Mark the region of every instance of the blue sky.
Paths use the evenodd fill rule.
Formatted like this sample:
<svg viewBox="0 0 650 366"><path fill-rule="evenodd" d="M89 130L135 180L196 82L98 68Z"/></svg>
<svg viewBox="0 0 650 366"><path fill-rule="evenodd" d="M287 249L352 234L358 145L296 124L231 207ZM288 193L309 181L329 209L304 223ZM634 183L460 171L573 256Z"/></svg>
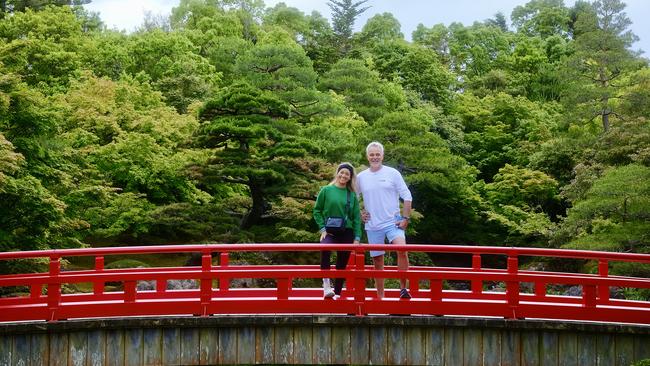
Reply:
<svg viewBox="0 0 650 366"><path fill-rule="evenodd" d="M415 28L421 23L428 27L440 23L447 25L453 22L460 22L466 25L470 25L475 21L480 21L493 17L499 10L509 19L510 13L516 6L526 4L529 0L374 0L370 0L365 4L371 6L358 20L356 26L360 29L369 17L386 12L392 13L400 22L402 26L402 31L408 39ZM131 31L141 24L144 17L145 12L150 12L154 15L168 15L173 7L178 4L180 0L94 0L85 7L89 10L99 12L102 19L109 27L121 30ZM650 14L650 0L623 0L627 5L625 11L633 23L631 29L641 40L633 45L634 50L645 50L644 57L650 57L650 27L643 25ZM315 10L329 18L330 10L326 0L265 0L266 6L273 6L281 1L308 14ZM564 0L566 6L572 6L575 0Z"/></svg>

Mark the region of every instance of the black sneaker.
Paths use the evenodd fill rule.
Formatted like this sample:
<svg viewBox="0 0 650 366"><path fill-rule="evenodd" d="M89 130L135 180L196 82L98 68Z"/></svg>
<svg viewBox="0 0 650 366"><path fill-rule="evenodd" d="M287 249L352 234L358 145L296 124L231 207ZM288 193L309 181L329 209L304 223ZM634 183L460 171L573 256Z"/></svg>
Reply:
<svg viewBox="0 0 650 366"><path fill-rule="evenodd" d="M405 299L410 299L411 297L411 296L406 288L402 288L400 292L400 298Z"/></svg>

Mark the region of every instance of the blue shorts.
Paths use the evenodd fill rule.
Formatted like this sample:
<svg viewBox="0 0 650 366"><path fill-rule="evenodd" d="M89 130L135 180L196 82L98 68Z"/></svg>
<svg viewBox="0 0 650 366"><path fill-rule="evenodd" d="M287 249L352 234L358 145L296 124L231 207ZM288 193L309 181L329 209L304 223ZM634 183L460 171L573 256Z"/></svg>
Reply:
<svg viewBox="0 0 650 366"><path fill-rule="evenodd" d="M385 240L388 239L388 242L391 243L397 238L401 238L405 239L405 233L403 229L399 228L395 225L391 225L379 230L366 230L369 244L386 244ZM381 256L385 254L385 251L372 251L371 249L370 253L371 257Z"/></svg>

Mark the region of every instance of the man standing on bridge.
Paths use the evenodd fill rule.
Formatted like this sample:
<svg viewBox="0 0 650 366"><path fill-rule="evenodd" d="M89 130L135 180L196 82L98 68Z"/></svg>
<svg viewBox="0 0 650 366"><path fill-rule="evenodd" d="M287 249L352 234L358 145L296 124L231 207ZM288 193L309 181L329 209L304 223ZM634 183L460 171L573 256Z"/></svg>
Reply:
<svg viewBox="0 0 650 366"><path fill-rule="evenodd" d="M365 224L369 244L385 244L386 238L390 244L406 245L405 231L409 223L412 204L412 195L400 173L396 169L383 165L384 153L384 146L378 142L371 142L366 149L366 154L370 167L357 175L359 190L363 199L364 207L362 218ZM370 251L375 269L384 270L384 251ZM409 264L407 253L399 251L397 258L398 270L408 270ZM399 298L410 298L406 279L400 279L401 290ZM378 297L384 298L384 278L375 278ZM400 197L404 202L402 211L400 214Z"/></svg>

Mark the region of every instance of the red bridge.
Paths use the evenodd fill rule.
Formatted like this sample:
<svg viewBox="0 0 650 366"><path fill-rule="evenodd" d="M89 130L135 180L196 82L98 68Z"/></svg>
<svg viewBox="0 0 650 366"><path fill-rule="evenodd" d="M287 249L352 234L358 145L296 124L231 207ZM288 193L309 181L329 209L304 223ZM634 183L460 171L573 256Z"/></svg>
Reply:
<svg viewBox="0 0 650 366"><path fill-rule="evenodd" d="M407 272L388 266L381 272L364 263L367 250L385 248L380 245L260 244L237 245L183 245L10 252L0 253L0 260L8 261L29 258L49 261L49 272L0 275L0 287L26 287L30 289L28 295L0 298L0 321L9 322L32 320L55 321L64 319L139 316L191 315L202 316L230 314L351 314L362 317L369 314L445 315L491 317L510 319L559 319L650 324L650 302L610 298L610 288L650 289L650 279L609 275L609 265L613 262L627 262L650 263L650 254L639 254L509 247L418 245L391 246L391 250L472 256L471 267L432 267L412 266ZM230 264L229 257L232 252L314 252L324 250L352 250L350 264L346 270L321 270L318 265L252 265ZM105 257L117 255L145 255L154 253L196 253L201 255L201 266L111 269L104 268ZM532 257L560 258L595 262L596 273L551 272L519 269L520 260ZM322 298L322 289L294 287L294 279L346 277L346 286L341 297L335 300ZM366 287L367 281L379 277L396 279L407 278L410 282L411 299L399 299L397 290L386 289L386 298L377 299L375 289ZM94 269L62 271L62 259L80 256L94 257ZM276 288L230 288L231 279L274 279ZM581 296L556 295L548 292L556 285L580 286ZM197 289L167 290L168 280L196 280ZM92 292L62 293L63 284L92 283ZM444 289L444 281L464 281L471 284L465 291ZM138 281L157 281L155 290L141 291L137 289ZM489 291L484 289L484 283L502 283L506 291ZM508 263L504 268L486 268L481 261L489 257L493 263ZM123 283L123 291L106 291L104 285L109 282Z"/></svg>

